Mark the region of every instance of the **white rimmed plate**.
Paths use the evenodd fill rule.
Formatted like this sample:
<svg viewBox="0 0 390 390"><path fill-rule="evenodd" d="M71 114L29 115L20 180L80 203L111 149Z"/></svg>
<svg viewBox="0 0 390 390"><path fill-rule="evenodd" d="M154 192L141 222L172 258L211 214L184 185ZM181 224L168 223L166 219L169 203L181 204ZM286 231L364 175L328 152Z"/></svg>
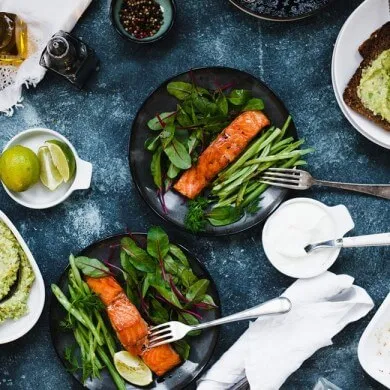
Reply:
<svg viewBox="0 0 390 390"><path fill-rule="evenodd" d="M69 140L57 132L49 129L41 128L32 128L18 134L8 142L4 148L4 151L12 146L21 145L29 148L37 153L39 148L48 140L55 139L63 142L69 146L76 160L76 173L73 179L67 183L63 183L54 191L48 190L40 181L36 184L27 190L19 193L8 190L3 183L4 189L13 200L26 207L34 209L43 209L50 208L64 201L76 190L88 189L90 187L92 175L92 164L79 158L76 150Z"/></svg>
<svg viewBox="0 0 390 390"><path fill-rule="evenodd" d="M389 6L387 0L365 0L349 17L342 28L335 44L332 61L332 78L333 88L339 105L346 118L360 133L373 142L390 150L390 132L385 130L377 125L373 122L365 118L348 107L345 103L342 96L346 86L360 64L362 59L358 51L359 46L376 30L384 24L389 21Z"/></svg>
<svg viewBox="0 0 390 390"><path fill-rule="evenodd" d="M388 388L390 388L390 293L384 301L368 325L360 339L358 347L358 355L359 361L366 373Z"/></svg>
<svg viewBox="0 0 390 390"><path fill-rule="evenodd" d="M0 211L0 220L5 223L12 232L26 255L33 269L35 275L35 279L28 300L28 313L19 319L17 320L7 320L0 324L0 345L13 341L21 337L31 330L38 320L43 310L45 299L45 288L42 276L33 256L24 240L16 228L4 213Z"/></svg>

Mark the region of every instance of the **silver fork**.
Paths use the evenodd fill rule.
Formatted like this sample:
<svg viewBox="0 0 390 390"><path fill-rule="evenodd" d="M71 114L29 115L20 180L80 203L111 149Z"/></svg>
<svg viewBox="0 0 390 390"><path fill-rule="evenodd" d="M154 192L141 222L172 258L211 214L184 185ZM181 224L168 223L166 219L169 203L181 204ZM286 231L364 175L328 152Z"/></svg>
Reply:
<svg viewBox="0 0 390 390"><path fill-rule="evenodd" d="M192 326L187 325L177 321L172 321L150 328L149 339L149 344L148 349L179 340L186 336L189 332L208 328L232 322L243 320L256 318L260 316L282 314L289 312L292 306L290 300L284 297L279 297L266 302L262 304L235 314L212 321Z"/></svg>
<svg viewBox="0 0 390 390"><path fill-rule="evenodd" d="M363 184L344 183L319 180L313 178L309 172L297 169L273 168L269 168L260 178L260 182L266 184L274 186L298 190L306 190L314 185L331 187L341 189L353 191L367 194L387 199L390 199L390 185L382 184L367 185Z"/></svg>

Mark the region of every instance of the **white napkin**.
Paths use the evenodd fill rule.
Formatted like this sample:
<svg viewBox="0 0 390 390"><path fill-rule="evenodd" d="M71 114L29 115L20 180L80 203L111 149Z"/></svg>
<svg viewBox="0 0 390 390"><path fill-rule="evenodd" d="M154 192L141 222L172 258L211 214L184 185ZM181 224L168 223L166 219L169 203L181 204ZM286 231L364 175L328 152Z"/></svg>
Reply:
<svg viewBox="0 0 390 390"><path fill-rule="evenodd" d="M332 344L332 337L338 333L349 323L357 320L366 315L374 306L373 302L365 290L353 284L354 279L347 275L336 275L330 272L326 272L318 277L298 280L282 294L291 300L293 306L291 311L285 315L260 318L251 324L249 328L239 339L203 377L198 381L198 390L220 390L229 388L246 376L250 385L251 390L272 390L279 389L288 377L301 366L303 362L321 348Z"/></svg>
<svg viewBox="0 0 390 390"><path fill-rule="evenodd" d="M28 88L31 84L35 87L44 76L46 70L38 64L42 51L53 34L60 30L70 32L92 0L0 0L0 11L14 13L20 16L27 23L29 42L28 57L19 67L0 65L0 111L9 116L13 115L14 107L19 107L22 100L22 86L24 85Z"/></svg>

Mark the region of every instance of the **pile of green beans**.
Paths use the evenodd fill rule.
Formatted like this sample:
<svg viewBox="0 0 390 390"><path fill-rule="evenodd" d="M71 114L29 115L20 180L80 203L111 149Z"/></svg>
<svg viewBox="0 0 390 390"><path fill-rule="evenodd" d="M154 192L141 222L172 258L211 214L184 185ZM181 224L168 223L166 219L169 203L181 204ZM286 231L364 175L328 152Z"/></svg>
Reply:
<svg viewBox="0 0 390 390"><path fill-rule="evenodd" d="M81 298L86 297L92 294L88 286L83 280L78 269L75 264L73 256L70 256L70 268L68 276L68 286L70 298L68 299L58 286L54 284L51 285L52 292L60 303L72 318L72 328L75 339L80 349L84 381L88 377L100 377L100 370L106 366L118 390L125 390L126 388L124 381L117 371L113 363L113 358L117 348L115 340L105 323L98 309L86 310L80 306L75 304Z"/></svg>

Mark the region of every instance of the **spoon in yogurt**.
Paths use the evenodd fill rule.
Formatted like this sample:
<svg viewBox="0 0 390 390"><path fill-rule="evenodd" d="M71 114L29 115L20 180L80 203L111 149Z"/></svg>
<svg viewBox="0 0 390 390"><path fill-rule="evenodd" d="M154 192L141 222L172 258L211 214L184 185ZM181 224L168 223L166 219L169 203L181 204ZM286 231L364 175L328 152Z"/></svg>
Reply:
<svg viewBox="0 0 390 390"><path fill-rule="evenodd" d="M390 233L380 233L382 234L362 235L364 236L347 237L310 244L304 247L305 252L308 254L312 253L314 251L321 249L346 248L360 247L381 246L390 246Z"/></svg>

